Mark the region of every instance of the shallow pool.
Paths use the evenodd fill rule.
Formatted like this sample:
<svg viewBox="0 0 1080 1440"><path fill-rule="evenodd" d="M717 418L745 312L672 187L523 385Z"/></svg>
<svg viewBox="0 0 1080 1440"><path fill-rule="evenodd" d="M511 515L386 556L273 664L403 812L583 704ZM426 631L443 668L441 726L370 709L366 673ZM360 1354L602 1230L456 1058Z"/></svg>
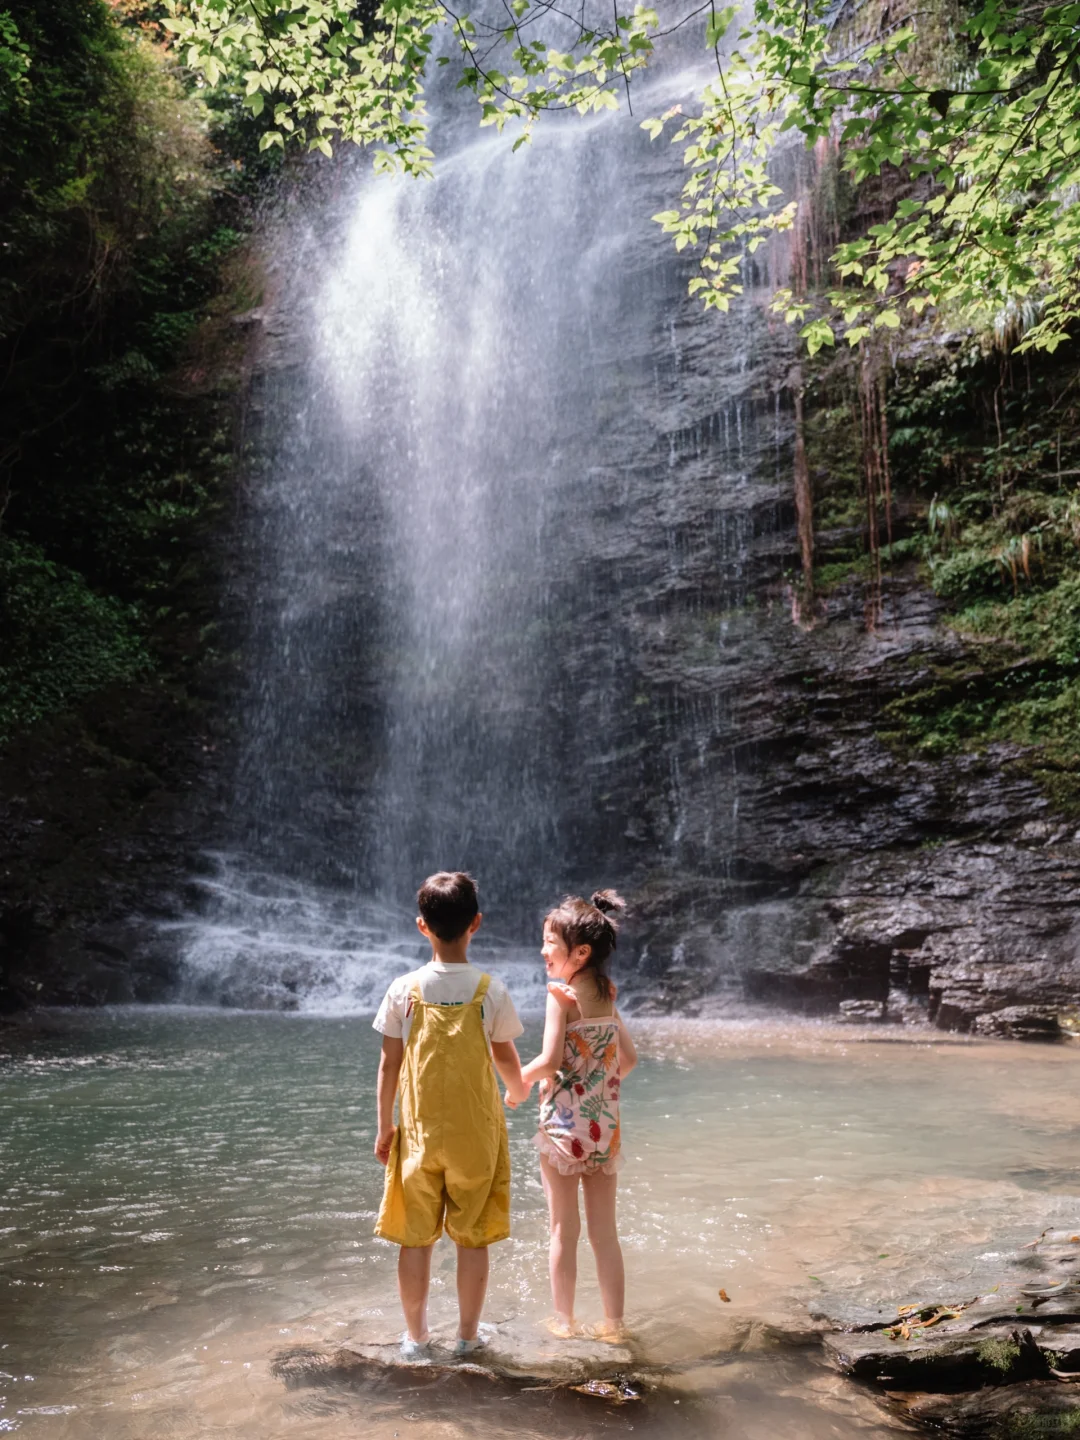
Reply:
<svg viewBox="0 0 1080 1440"><path fill-rule="evenodd" d="M888 1309L989 1273L996 1255L1080 1214L1080 1050L864 1035L796 1025L640 1025L644 1061L624 1089L625 1167L619 1204L629 1272L629 1312L642 1362L669 1370L662 1391L646 1402L612 1409L587 1398L536 1391L508 1401L448 1387L332 1386L287 1390L270 1372L275 1355L295 1344L385 1339L399 1332L392 1249L371 1236L383 1175L371 1155L377 1039L366 1020L166 1010L51 1015L34 1034L6 1031L0 1077L3 1180L0 1429L65 1440L203 1437L459 1436L476 1432L568 1437L610 1430L662 1436L811 1437L893 1434L892 1422L871 1396L832 1375L818 1360L810 1316L828 1294ZM487 1318L528 1332L547 1312L546 1230L528 1112L510 1116L515 1173L514 1239L496 1248ZM432 1318L446 1336L454 1333L452 1247L437 1251ZM586 1319L599 1312L586 1251L579 1311Z"/></svg>

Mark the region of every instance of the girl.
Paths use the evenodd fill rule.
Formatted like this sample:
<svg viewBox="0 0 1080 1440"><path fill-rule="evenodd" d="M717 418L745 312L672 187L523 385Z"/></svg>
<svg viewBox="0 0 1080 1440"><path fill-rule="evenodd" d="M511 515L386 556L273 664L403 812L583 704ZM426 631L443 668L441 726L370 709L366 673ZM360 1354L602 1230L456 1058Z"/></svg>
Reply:
<svg viewBox="0 0 1080 1440"><path fill-rule="evenodd" d="M605 1320L587 1333L612 1342L624 1338L624 1266L616 1228L616 1172L620 1165L619 1093L621 1081L636 1063L637 1055L631 1036L614 1006L615 987L606 972L606 962L616 943L617 926L611 915L626 908L614 890L596 892L590 901L570 896L545 917L542 954L549 979L543 1050L521 1073L525 1084L542 1081L539 1131L535 1137L549 1210L551 1234L549 1264L555 1312L548 1328L564 1338L579 1332L573 1316L580 1223L577 1186L583 1190L588 1235L595 1257Z"/></svg>

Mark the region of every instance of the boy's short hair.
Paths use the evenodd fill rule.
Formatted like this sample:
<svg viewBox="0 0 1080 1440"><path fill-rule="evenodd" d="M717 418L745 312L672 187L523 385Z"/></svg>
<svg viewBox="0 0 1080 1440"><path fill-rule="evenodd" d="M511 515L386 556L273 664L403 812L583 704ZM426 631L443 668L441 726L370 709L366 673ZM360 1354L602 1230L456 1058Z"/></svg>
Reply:
<svg viewBox="0 0 1080 1440"><path fill-rule="evenodd" d="M439 872L428 877L418 891L417 900L420 913L425 923L436 937L448 943L459 939L465 932L479 911L477 884L467 872Z"/></svg>

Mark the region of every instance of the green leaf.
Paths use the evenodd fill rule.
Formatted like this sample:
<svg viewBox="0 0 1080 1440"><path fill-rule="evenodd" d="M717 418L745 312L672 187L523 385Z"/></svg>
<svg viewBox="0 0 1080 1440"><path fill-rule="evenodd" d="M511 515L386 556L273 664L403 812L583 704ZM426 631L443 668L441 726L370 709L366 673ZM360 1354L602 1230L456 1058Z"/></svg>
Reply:
<svg viewBox="0 0 1080 1440"><path fill-rule="evenodd" d="M800 337L806 340L809 356L813 356L825 345L835 345L835 336L831 326L825 319L815 319L804 326L800 332Z"/></svg>
<svg viewBox="0 0 1080 1440"><path fill-rule="evenodd" d="M737 12L736 5L730 5L710 16L706 22L706 47L711 50L716 48L727 32Z"/></svg>
<svg viewBox="0 0 1080 1440"><path fill-rule="evenodd" d="M937 306L952 323L986 329L1003 307L1039 306L1041 318L1023 335L1023 347L1049 350L1080 330L1076 256L1080 249L1080 116L1076 111L1078 3L1022 10L985 0L933 57L916 46L912 21L863 43L820 0L756 0L746 12L729 5L706 17L705 42L715 50L737 24L737 46L691 101L641 126L655 140L676 113L675 142L683 147L684 177L655 218L682 251L694 247L701 303L715 310L738 292L739 260L793 225L806 192L781 180L772 163L781 135L793 132L824 148L854 186L894 166L904 180L895 206L891 181L874 223L837 248L823 286L842 285L812 302L826 327L843 313L873 328L897 329L901 304L916 314ZM451 64L479 102L479 123L496 127L563 108L589 115L614 106L626 80L664 43L654 9L622 9L599 30L561 11L557 30L550 28L552 6L508 0L500 26L449 16L436 0L380 0L379 13L389 27L367 35L349 0L166 0L166 27L176 38L180 56L221 94L237 96L257 117L262 94L273 96L274 127L261 147L342 138L370 148L376 170L430 174L423 92L430 66ZM805 330L811 302L787 297L778 310ZM15 73L4 49L6 31L0 30L0 74ZM832 343L822 328L805 333L808 346ZM891 282L903 271L903 297L887 298ZM454 45L435 44L444 26ZM806 186L827 182L818 169ZM939 78L956 71L955 89Z"/></svg>

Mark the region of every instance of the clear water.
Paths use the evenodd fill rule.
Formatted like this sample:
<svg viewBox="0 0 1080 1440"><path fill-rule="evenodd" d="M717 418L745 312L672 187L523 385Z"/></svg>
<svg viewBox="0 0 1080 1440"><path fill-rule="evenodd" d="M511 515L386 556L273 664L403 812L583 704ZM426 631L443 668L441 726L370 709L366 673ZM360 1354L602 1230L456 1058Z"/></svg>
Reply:
<svg viewBox="0 0 1080 1440"><path fill-rule="evenodd" d="M672 1367L662 1389L644 1404L614 1409L576 1395L531 1392L509 1400L452 1386L387 1383L287 1390L270 1372L273 1356L292 1345L385 1339L398 1332L393 1251L371 1236L382 1176L371 1155L376 1042L368 1020L187 1010L51 1016L43 1034L7 1040L0 1078L3 1172L0 1430L65 1440L176 1437L454 1437L475 1432L575 1437L610 1430L672 1436L887 1436L892 1423L869 1396L831 1375L800 1337L822 1292L889 1306L974 1283L1000 1252L1080 1215L1078 1052L951 1042L896 1043L810 1028L656 1024L642 1031L644 1062L624 1090L628 1157L619 1201L630 1276L630 1307L641 1363ZM515 1177L514 1239L497 1248L488 1317L526 1335L547 1310L544 1213L530 1142L531 1114L511 1116ZM437 1251L433 1318L443 1335L453 1331L451 1253ZM598 1311L588 1254L583 1255L582 1315Z"/></svg>

